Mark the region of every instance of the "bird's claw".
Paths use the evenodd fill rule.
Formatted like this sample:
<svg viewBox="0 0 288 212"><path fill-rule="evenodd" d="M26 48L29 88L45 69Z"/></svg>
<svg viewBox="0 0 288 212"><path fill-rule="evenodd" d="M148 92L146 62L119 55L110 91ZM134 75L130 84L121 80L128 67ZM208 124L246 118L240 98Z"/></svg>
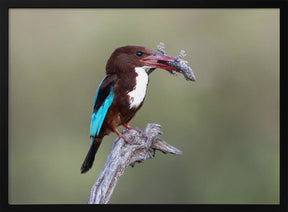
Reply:
<svg viewBox="0 0 288 212"><path fill-rule="evenodd" d="M129 130L134 130L141 134L144 138L145 136L146 141L148 139L147 135L139 128L138 127L134 128L133 129L130 125L126 124L125 123L124 127Z"/></svg>
<svg viewBox="0 0 288 212"><path fill-rule="evenodd" d="M144 137L147 139L148 139L147 135L140 129L136 127L136 128L133 129L135 130L139 133Z"/></svg>
<svg viewBox="0 0 288 212"><path fill-rule="evenodd" d="M125 142L130 144L131 146L133 144L132 141L122 134L119 136L118 137L122 138Z"/></svg>
<svg viewBox="0 0 288 212"><path fill-rule="evenodd" d="M132 141L126 137L126 136L122 134L116 129L115 128L114 133L120 138L121 138L126 142L130 144L132 144Z"/></svg>

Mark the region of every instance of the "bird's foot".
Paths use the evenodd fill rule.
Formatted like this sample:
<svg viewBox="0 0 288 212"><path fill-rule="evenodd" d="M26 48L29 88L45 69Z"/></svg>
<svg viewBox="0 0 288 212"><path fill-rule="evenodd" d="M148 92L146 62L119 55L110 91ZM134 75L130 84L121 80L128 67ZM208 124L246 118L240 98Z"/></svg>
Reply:
<svg viewBox="0 0 288 212"><path fill-rule="evenodd" d="M114 133L120 138L121 138L126 142L130 144L132 144L132 141L122 134L116 129L115 128Z"/></svg>
<svg viewBox="0 0 288 212"><path fill-rule="evenodd" d="M134 128L134 130L135 130L142 135L142 136L147 138L147 136L142 130L138 128Z"/></svg>
<svg viewBox="0 0 288 212"><path fill-rule="evenodd" d="M124 125L125 128L131 130L131 129L136 131L142 135L143 137L147 138L146 134L140 129L138 128L133 128L129 125L128 124Z"/></svg>

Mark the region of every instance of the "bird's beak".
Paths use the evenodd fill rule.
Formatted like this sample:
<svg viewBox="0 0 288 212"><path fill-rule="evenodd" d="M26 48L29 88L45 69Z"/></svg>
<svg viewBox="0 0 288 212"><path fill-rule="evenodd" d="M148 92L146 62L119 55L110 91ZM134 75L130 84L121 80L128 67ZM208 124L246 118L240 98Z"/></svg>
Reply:
<svg viewBox="0 0 288 212"><path fill-rule="evenodd" d="M175 60L175 57L173 57L161 54L154 52L154 53L140 60L141 62L145 62L147 66L150 66L152 68L158 68L163 69L169 71L177 71L179 72L180 70L173 67L169 67L171 66L167 65L167 62L171 62ZM183 60L181 60L185 63L187 63L187 61ZM155 61L150 61L153 60Z"/></svg>

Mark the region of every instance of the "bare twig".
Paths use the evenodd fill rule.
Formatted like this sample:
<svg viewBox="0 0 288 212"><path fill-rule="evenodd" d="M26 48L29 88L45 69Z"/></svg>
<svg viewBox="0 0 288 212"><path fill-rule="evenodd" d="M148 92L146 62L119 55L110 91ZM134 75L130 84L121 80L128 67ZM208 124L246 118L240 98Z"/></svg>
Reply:
<svg viewBox="0 0 288 212"><path fill-rule="evenodd" d="M129 165L133 167L136 162L142 162L155 156L155 151L158 150L162 151L163 153L182 154L182 152L159 138L158 135L163 133L160 130L161 126L157 124L152 123L148 123L144 131L147 136L146 138L134 130L126 130L123 134L132 141L133 141L133 145L127 144L122 138L116 138L113 142L110 153L104 166L90 192L90 195L87 202L89 204L107 204L111 196L119 178L123 174L125 170Z"/></svg>

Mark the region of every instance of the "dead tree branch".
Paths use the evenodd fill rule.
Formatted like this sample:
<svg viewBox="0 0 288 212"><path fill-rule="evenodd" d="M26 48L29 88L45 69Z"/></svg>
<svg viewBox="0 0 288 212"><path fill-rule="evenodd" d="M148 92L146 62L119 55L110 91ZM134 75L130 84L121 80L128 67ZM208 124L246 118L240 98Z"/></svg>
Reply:
<svg viewBox="0 0 288 212"><path fill-rule="evenodd" d="M144 131L148 138L143 137L141 134L134 130L126 130L123 134L132 141L133 141L133 145L128 144L122 139L117 137L113 142L111 149L106 162L103 168L91 190L87 203L88 204L107 204L111 196L119 178L123 174L125 170L129 165L133 167L136 162L142 162L155 156L155 151L158 150L162 151L163 153L182 154L182 152L159 138L158 135L163 134L160 130L161 126L157 124L152 123L148 123Z"/></svg>

